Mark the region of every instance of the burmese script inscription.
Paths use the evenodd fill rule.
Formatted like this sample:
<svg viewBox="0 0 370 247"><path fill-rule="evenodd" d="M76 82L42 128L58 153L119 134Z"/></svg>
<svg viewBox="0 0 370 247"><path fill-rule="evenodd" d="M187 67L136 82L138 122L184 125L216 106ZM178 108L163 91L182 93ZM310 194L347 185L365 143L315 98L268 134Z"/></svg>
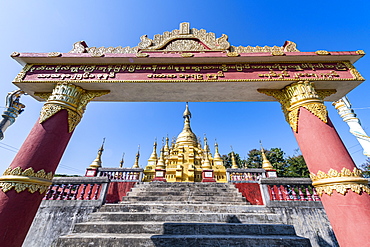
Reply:
<svg viewBox="0 0 370 247"><path fill-rule="evenodd" d="M142 81L159 82L167 81L180 82L186 81L190 82L203 81L257 81L280 80L353 80L356 78L349 64L345 62L333 62L331 63L253 63L231 64L210 64L194 65L186 64L182 65L160 64L142 65L144 64L130 64L96 65L85 64L77 65L31 65L25 73L20 82L48 81L52 82L65 81L81 81L92 82L107 81L138 82Z"/></svg>

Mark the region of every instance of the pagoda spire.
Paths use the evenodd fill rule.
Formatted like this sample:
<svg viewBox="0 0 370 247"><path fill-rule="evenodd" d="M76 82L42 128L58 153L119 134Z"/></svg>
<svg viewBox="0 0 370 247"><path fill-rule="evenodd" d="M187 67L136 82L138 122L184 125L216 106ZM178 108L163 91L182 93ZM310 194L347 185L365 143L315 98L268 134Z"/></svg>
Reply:
<svg viewBox="0 0 370 247"><path fill-rule="evenodd" d="M169 141L168 134L165 140L164 153L164 154L166 157L169 153L169 149L170 151L169 145Z"/></svg>
<svg viewBox="0 0 370 247"><path fill-rule="evenodd" d="M178 135L176 143L190 144L196 146L197 146L197 139L196 135L192 132L190 125L190 123L191 113L189 109L188 102L186 102L186 108L183 114L184 122L184 126L182 132Z"/></svg>
<svg viewBox="0 0 370 247"><path fill-rule="evenodd" d="M124 164L124 156L125 154L124 151L120 162L120 166L118 167L123 168Z"/></svg>
<svg viewBox="0 0 370 247"><path fill-rule="evenodd" d="M232 167L230 168L234 169L238 169L239 168L236 162L235 154L231 146L232 151L231 154L232 163Z"/></svg>
<svg viewBox="0 0 370 247"><path fill-rule="evenodd" d="M163 158L164 154L164 148L162 147L160 152L160 156L156 166L156 169L165 169L164 156Z"/></svg>
<svg viewBox="0 0 370 247"><path fill-rule="evenodd" d="M263 159L262 168L266 170L274 170L274 168L270 162L267 158L265 154L265 152L263 146L262 147L262 143L260 140L261 150L261 154Z"/></svg>
<svg viewBox="0 0 370 247"><path fill-rule="evenodd" d="M156 161L157 159L157 152L156 150L157 146L157 142L156 139L153 145L153 150L151 155L149 159L149 160L153 160Z"/></svg>
<svg viewBox="0 0 370 247"><path fill-rule="evenodd" d="M221 155L220 155L217 141L215 139L215 146L214 144L215 148L214 160L220 160L221 159L222 161Z"/></svg>
<svg viewBox="0 0 370 247"><path fill-rule="evenodd" d="M140 150L140 144L138 147L138 153L137 151L135 162L133 166L131 167L134 168L140 168L139 165Z"/></svg>
<svg viewBox="0 0 370 247"><path fill-rule="evenodd" d="M95 159L90 165L89 167L92 168L98 168L102 167L102 164L101 157L104 150L105 137L104 139L103 137L103 142L99 150L98 151L97 157Z"/></svg>

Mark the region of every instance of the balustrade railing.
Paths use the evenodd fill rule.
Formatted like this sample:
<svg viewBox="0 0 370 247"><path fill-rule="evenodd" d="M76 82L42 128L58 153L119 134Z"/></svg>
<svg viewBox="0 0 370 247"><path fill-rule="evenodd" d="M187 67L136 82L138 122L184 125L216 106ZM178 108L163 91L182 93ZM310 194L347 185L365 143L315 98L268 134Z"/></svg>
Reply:
<svg viewBox="0 0 370 247"><path fill-rule="evenodd" d="M97 177L106 177L113 181L138 181L136 182L142 181L143 175L143 169L141 168L99 168L97 175Z"/></svg>
<svg viewBox="0 0 370 247"><path fill-rule="evenodd" d="M266 171L263 169L256 169L252 168L248 169L229 169L231 168L227 169L227 173L228 181L231 182L249 181L253 182L254 181L258 182L260 179L265 177L265 175Z"/></svg>
<svg viewBox="0 0 370 247"><path fill-rule="evenodd" d="M265 178L260 181L261 185L267 186L267 190L270 201L321 201L315 189L312 185L312 182L310 178L288 178Z"/></svg>
<svg viewBox="0 0 370 247"><path fill-rule="evenodd" d="M52 184L49 188L44 197L43 200L94 200L103 199L104 201L106 190L107 185L109 182L109 178L85 177L57 177L53 179Z"/></svg>

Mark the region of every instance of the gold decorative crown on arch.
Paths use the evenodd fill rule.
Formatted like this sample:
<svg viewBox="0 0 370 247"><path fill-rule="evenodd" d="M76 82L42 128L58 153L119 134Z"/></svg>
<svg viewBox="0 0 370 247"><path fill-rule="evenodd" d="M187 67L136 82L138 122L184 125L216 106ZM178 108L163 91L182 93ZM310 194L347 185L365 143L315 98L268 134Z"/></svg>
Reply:
<svg viewBox="0 0 370 247"><path fill-rule="evenodd" d="M294 42L286 41L282 47L278 46L254 46L256 47L248 46L245 47L241 46L231 46L228 40L228 35L222 34L220 38L216 38L215 33L209 32L203 29L190 28L190 23L184 22L180 24L180 28L172 31L167 31L162 34L154 35L154 39L150 39L146 34L140 37L141 42L135 47L88 47L84 41L80 41L75 43L70 53L89 53L94 56L102 56L106 53L118 53L139 54L144 51L147 52L153 51L172 52L188 52L223 51L229 53L247 53L266 52L273 53L277 55L281 54L282 55L286 52L299 52Z"/></svg>

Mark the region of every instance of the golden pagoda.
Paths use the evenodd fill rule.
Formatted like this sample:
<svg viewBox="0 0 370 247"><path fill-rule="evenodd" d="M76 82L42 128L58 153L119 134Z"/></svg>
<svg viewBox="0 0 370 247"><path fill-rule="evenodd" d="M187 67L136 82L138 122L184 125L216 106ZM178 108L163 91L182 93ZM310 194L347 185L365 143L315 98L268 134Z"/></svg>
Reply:
<svg viewBox="0 0 370 247"><path fill-rule="evenodd" d="M186 108L183 114L184 122L184 128L170 147L168 138L167 136L165 144L161 149L159 160L157 157L157 150L156 152L157 143L155 142L153 147L153 151L144 170L144 182L151 182L155 177L155 169L165 169L165 177L167 182L202 182L202 170L213 170L214 178L217 182L227 182L226 170L218 150L218 143L215 144L215 153L214 158L210 152L206 136L204 139L204 146L202 149L200 141L191 129L190 124L191 113L188 104L186 104Z"/></svg>

